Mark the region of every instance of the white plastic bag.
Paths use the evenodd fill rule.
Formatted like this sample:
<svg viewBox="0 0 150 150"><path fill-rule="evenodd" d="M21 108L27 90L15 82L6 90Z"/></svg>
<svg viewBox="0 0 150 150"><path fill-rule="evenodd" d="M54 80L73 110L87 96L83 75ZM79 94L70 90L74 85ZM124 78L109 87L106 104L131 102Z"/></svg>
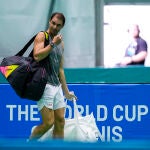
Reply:
<svg viewBox="0 0 150 150"><path fill-rule="evenodd" d="M97 142L100 135L100 133L95 121L95 119L92 112L91 114L86 116L82 116L79 114L76 102L76 100L73 100L74 106L74 118L70 119L65 119L64 136L64 140L67 141L73 141L90 142ZM52 137L53 127L47 131L38 141L43 141L47 140L52 139Z"/></svg>

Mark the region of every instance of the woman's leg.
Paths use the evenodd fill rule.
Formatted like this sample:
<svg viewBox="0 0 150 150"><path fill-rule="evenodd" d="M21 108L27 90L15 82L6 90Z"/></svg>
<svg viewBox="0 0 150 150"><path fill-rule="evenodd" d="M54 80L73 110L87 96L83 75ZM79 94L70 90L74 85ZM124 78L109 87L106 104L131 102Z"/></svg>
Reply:
<svg viewBox="0 0 150 150"><path fill-rule="evenodd" d="M41 114L42 120L42 124L39 125L35 127L35 128L31 134L30 139L30 140L34 139L38 139L39 138L53 126L54 122L54 112L53 110L48 108L44 106L41 110L40 112Z"/></svg>

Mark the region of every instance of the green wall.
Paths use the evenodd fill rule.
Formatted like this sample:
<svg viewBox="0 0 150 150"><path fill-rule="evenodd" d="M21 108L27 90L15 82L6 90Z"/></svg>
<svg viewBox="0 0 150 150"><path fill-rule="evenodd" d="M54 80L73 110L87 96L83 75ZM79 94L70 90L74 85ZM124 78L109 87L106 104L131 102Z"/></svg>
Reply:
<svg viewBox="0 0 150 150"><path fill-rule="evenodd" d="M65 68L65 72L66 78L67 83L76 83L74 84L83 83L83 84L90 83L94 83L94 84L98 83L103 84L103 83L110 84L115 84L113 83L120 84L127 84L132 83L145 84L150 84L150 67L146 67L136 66L138 67L134 67L116 68L76 68L68 69L70 68ZM0 74L0 84L4 83L8 83L7 81L1 73Z"/></svg>

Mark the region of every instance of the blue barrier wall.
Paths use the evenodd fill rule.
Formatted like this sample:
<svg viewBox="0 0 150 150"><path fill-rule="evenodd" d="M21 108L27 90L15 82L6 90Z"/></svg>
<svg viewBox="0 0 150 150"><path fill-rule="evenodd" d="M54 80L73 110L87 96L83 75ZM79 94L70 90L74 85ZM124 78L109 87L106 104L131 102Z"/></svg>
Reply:
<svg viewBox="0 0 150 150"><path fill-rule="evenodd" d="M145 140L150 140L150 130L149 126L150 118L149 110L150 106L150 84L69 84L69 89L74 91L78 98L77 104L82 115L87 115L93 112L96 120L96 122L101 134L100 141L107 142L113 141L114 142L119 142L123 141L127 139L132 139L136 140L140 139ZM40 123L40 116L37 109L36 102L19 98L12 89L9 84L0 84L0 113L1 123L0 134L0 138L29 138L31 127ZM69 118L73 116L72 102L68 102L66 114L66 118Z"/></svg>

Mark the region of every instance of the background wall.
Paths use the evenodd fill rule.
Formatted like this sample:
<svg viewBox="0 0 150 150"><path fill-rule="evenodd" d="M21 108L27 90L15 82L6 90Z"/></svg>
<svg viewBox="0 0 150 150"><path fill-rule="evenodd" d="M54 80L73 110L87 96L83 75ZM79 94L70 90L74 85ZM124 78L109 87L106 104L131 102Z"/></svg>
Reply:
<svg viewBox="0 0 150 150"><path fill-rule="evenodd" d="M94 33L95 29L94 14L94 1L92 0L81 0L83 1L77 0L78 1L70 0L67 1L65 0L58 1L58 0L55 2L55 6L53 11L62 11L65 15L67 20L66 25L63 31L64 35L65 49L65 66L68 67L87 67L94 66L95 52L95 37Z"/></svg>
<svg viewBox="0 0 150 150"><path fill-rule="evenodd" d="M31 37L37 32L41 30L44 30L46 26L46 21L48 16L49 10L50 2L51 1L45 0L44 2L40 0L37 0L36 3L31 0L22 1L18 0L14 0L10 1L8 0L4 0L6 1L1 1L0 10L0 56L1 58L6 56L13 55L19 51L29 39Z"/></svg>
<svg viewBox="0 0 150 150"><path fill-rule="evenodd" d="M14 55L17 51L21 49L31 36L42 30L46 30L47 28L49 18L52 12L57 11L63 12L66 17L66 24L62 32L64 38L65 46L65 67L94 67L95 63L95 26L94 13L95 15L94 6L94 0L81 0L83 1L77 0L76 1L70 0L36 0L36 4L33 0L20 1L20 0L6 0L1 2L0 9L0 23L1 21L0 28L0 58L2 58L10 55Z"/></svg>
<svg viewBox="0 0 150 150"><path fill-rule="evenodd" d="M64 63L65 68L86 68L104 66L108 60L110 60L112 49L107 50L107 46L111 46L109 42L108 42L112 35L106 35L104 27L104 6L117 4L118 5L136 5L140 4L148 5L150 4L150 0L146 0L142 1L138 0L75 0L77 1L71 0L36 0L36 4L34 0L19 1L21 0L2 0L0 7L0 62L3 57L13 55L18 52L31 37L38 32L42 30L46 30L48 26L48 21L50 16L52 12L57 11L63 12L66 17L66 24L62 31L63 37L65 44L65 65ZM144 27L148 27L148 23L144 23ZM148 30L142 27L142 31ZM139 20L141 22L141 16ZM148 38L149 36L145 37ZM107 39L106 41L105 36Z"/></svg>

